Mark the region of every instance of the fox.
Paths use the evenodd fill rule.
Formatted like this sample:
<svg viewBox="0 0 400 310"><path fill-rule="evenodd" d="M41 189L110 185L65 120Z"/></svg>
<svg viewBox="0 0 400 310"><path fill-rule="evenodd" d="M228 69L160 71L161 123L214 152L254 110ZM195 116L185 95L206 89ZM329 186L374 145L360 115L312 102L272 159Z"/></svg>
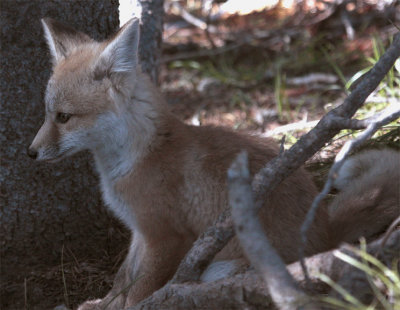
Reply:
<svg viewBox="0 0 400 310"><path fill-rule="evenodd" d="M367 240L371 240L382 233L382 228L387 226L390 222L400 216L400 152L390 149L373 149L361 152L348 158L340 168L333 183L334 186L339 192L330 204L328 209L330 222L329 229L330 242L335 245L344 240L348 240L352 241L356 240L361 236L365 237Z"/></svg>
<svg viewBox="0 0 400 310"><path fill-rule="evenodd" d="M78 307L79 310L100 309L123 309L136 304L164 285L171 279L182 259L202 232L215 221L218 215L229 207L227 189L227 170L238 153L245 149L248 153L250 174L254 175L279 153L279 147L274 140L214 126L194 126L186 124L173 114L157 88L141 69L138 54L140 35L140 23L138 19L131 19L110 38L101 42L96 41L85 34L50 18L44 18L42 22L52 61L52 73L45 92L45 120L28 149L28 155L35 160L53 163L83 150L89 150L93 156L103 198L105 204L112 212L131 232L131 240L127 256L116 275L111 290L104 298L86 301ZM317 193L317 189L309 173L302 166L284 180L265 200L259 216L269 239L286 264L298 260L299 229L312 202ZM231 262L246 259L238 241L235 237L214 258L215 263L207 269L202 279L206 282L216 280L230 273L234 267ZM331 248L327 226L341 220L340 216L331 224L327 208L320 208L309 231L305 254L311 255Z"/></svg>

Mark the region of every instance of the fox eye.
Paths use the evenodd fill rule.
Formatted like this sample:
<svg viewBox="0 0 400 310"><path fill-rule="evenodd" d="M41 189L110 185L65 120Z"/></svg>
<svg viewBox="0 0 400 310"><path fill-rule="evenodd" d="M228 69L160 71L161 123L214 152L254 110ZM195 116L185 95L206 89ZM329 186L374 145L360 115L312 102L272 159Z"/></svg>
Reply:
<svg viewBox="0 0 400 310"><path fill-rule="evenodd" d="M56 116L56 122L64 124L65 123L69 120L72 115L68 113L66 113L58 112Z"/></svg>

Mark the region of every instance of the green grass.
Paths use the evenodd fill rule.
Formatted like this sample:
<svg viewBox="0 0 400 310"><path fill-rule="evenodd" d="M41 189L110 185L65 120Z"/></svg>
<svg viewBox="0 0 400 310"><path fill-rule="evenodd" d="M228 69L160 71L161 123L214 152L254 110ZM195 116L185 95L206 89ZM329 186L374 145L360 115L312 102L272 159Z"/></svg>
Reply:
<svg viewBox="0 0 400 310"><path fill-rule="evenodd" d="M378 102L366 102L356 113L354 118L361 119L369 118L386 108L393 102L398 101L400 104L400 60L399 58L379 85L373 97L381 100ZM343 91L348 94L351 92L351 86L374 66L383 54L385 50L384 44L380 38L374 37L372 40L373 49L372 56L364 56L363 63L368 64L349 78L345 78L345 74L341 68L339 61L340 57L324 48L320 48L326 60L343 84ZM398 131L400 128L400 123L396 120L377 131L373 137L372 142L390 131ZM276 86L275 94L279 116L283 113L282 103L282 99L277 95L281 86L280 75L278 74L276 78L275 88ZM343 137L352 138L357 137L358 132L351 130L342 130L334 139L334 141ZM295 143L297 139L291 139L288 141Z"/></svg>
<svg viewBox="0 0 400 310"><path fill-rule="evenodd" d="M377 94L385 98L395 98L400 99L400 60L398 59L395 64L395 66L391 68L386 76L379 85ZM375 36L372 41L373 45L373 55L364 59L370 64L368 66L359 71L350 78L345 85L346 89L350 89L351 85L364 74L370 70L378 61L385 51L384 45L381 39ZM389 41L392 42L392 39Z"/></svg>
<svg viewBox="0 0 400 310"><path fill-rule="evenodd" d="M285 95L286 83L286 74L282 73L280 68L278 68L277 75L276 73L274 84L274 90L275 102L279 119L282 120L284 119L284 111L288 112L289 108L289 104L287 96Z"/></svg>
<svg viewBox="0 0 400 310"><path fill-rule="evenodd" d="M366 251L366 244L365 240L361 240L361 248L351 247L351 250L358 258L349 255L339 251L336 254L337 257L348 264L362 271L365 275L375 298L372 303L368 305L364 304L354 296L327 276L323 274L318 275L318 278L333 288L341 297L340 299L331 297L324 296L320 298L322 302L333 309L354 310L368 310L373 309L396 310L400 310L400 276L398 268L399 260L392 261L392 266L388 267Z"/></svg>
<svg viewBox="0 0 400 310"><path fill-rule="evenodd" d="M219 56L212 60L194 61L196 60L175 61L170 64L170 69L178 68L182 68L196 72L201 77L205 77L212 78L226 85L241 88L246 88L251 87L261 81L264 77L268 67L267 61L261 62L256 66L249 64L238 62L236 55L227 53L226 55Z"/></svg>

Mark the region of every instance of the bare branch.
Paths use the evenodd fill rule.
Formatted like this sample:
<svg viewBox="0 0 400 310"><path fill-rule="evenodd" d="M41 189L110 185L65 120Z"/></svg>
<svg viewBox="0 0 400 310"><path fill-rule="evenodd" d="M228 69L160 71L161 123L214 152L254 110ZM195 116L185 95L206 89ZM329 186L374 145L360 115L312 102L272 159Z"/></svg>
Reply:
<svg viewBox="0 0 400 310"><path fill-rule="evenodd" d="M292 131L302 130L313 127L319 123L319 119L314 121L301 121L280 126L273 129L262 134L261 136L266 137L271 137L275 135ZM332 128L336 127L341 130L344 129L353 129L355 130L364 129L366 126L363 120L352 119L348 119L340 117L332 117L332 121L330 125Z"/></svg>
<svg viewBox="0 0 400 310"><path fill-rule="evenodd" d="M272 304L270 297L268 295L266 286L253 270L233 277L222 279L216 282L200 283L168 284L148 298L132 308L126 310L173 310L181 310L227 309L237 310L244 309L264 309Z"/></svg>
<svg viewBox="0 0 400 310"><path fill-rule="evenodd" d="M338 81L338 77L336 75L323 73L312 73L304 76L302 76L291 78L287 78L286 81L287 84L292 85L298 86L301 85L307 85L319 83L333 84L337 82Z"/></svg>
<svg viewBox="0 0 400 310"><path fill-rule="evenodd" d="M399 224L400 226L400 216L396 218L387 230L383 238L382 239L379 250L380 255L382 253L382 249L384 248L386 243L390 236L396 228Z"/></svg>
<svg viewBox="0 0 400 310"><path fill-rule="evenodd" d="M363 76L362 80L355 88L352 92L346 99L342 105L335 109L337 114L341 116L350 118L363 104L369 95L379 84L394 64L394 63L400 56L400 33L397 33L394 37L393 41L391 45L384 54L374 66L374 67Z"/></svg>
<svg viewBox="0 0 400 310"><path fill-rule="evenodd" d="M330 121L330 127L333 128L337 128L340 130L347 129L351 129L356 130L365 129L367 125L365 121L366 120L350 119L337 116L333 116Z"/></svg>
<svg viewBox="0 0 400 310"><path fill-rule="evenodd" d="M286 139L286 135L284 135L281 140L280 143L279 155L285 151L285 147L284 144Z"/></svg>
<svg viewBox="0 0 400 310"><path fill-rule="evenodd" d="M347 38L350 40L354 40L354 36L355 32L348 15L347 11L343 6L340 15L341 19L346 31Z"/></svg>
<svg viewBox="0 0 400 310"><path fill-rule="evenodd" d="M263 199L267 193L272 191L280 182L298 168L336 134L340 131L341 127L337 125L337 117L347 118L351 118L372 91L378 86L380 82L393 65L396 60L400 55L400 34L396 34L392 44L381 58L356 88L345 100L343 104L326 114L316 126L308 133L302 136L296 144L284 153L268 163L256 176L253 181L253 188L256 191L258 199ZM262 201L257 201L257 206L261 205Z"/></svg>
<svg viewBox="0 0 400 310"><path fill-rule="evenodd" d="M177 2L172 2L171 5L173 7L178 11L182 18L188 22L189 23L203 30L207 30L209 32L214 33L218 30L213 26L211 26L202 20L194 16L187 11Z"/></svg>
<svg viewBox="0 0 400 310"><path fill-rule="evenodd" d="M197 281L200 277L202 273L216 254L218 252L225 246L226 242L232 238L234 234L232 221L229 210L227 210L220 215L215 224L207 229L198 239L194 244L191 250L186 255L180 264L176 273L171 281L173 283L182 283L190 281Z"/></svg>
<svg viewBox="0 0 400 310"><path fill-rule="evenodd" d="M236 158L228 171L228 186L229 200L232 210L232 215L235 225L236 232L241 245L250 261L252 266L260 273L266 283L271 297L279 309L295 309L309 303L310 299L296 284L286 269L285 265L280 257L268 241L257 215L258 211L254 206L253 193L250 183L251 179L248 167L248 158L246 152L241 152Z"/></svg>
<svg viewBox="0 0 400 310"><path fill-rule="evenodd" d="M126 310L162 310L171 309L175 310L186 309L198 310L209 309L252 309L274 309L271 299L268 295L267 290L267 286L253 269L245 273L210 283L193 283L177 284L169 283L149 297L137 305ZM308 269L315 286L310 288L314 291L328 292L328 288L324 286L320 288L321 284L314 275L321 273L325 274L335 281L343 281L342 278L353 273L355 269L334 255L339 249L336 249L331 251L315 255L306 259ZM379 251L382 239L377 240L367 245L367 252L373 255L381 253L376 257L382 261L389 262L396 258L400 258L400 229L390 235L383 251ZM304 282L304 276L301 270L300 263L296 262L287 266L290 273L297 282ZM353 282L353 287L348 288L351 292L357 294L357 288ZM352 253L345 246L339 250Z"/></svg>

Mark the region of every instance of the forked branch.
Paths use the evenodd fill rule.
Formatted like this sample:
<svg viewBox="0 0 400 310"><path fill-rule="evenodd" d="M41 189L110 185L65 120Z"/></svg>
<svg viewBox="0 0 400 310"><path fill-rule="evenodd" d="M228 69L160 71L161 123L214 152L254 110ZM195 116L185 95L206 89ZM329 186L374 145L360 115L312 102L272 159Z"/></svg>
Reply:
<svg viewBox="0 0 400 310"><path fill-rule="evenodd" d="M286 267L282 260L267 238L258 217L258 212L254 205L253 192L250 184L251 180L248 164L247 152L242 152L236 158L228 171L228 188L229 200L232 210L232 215L235 225L235 230L242 247L251 264L261 276L266 284L270 295L272 299L279 309L311 309L311 300L298 286L286 269Z"/></svg>
<svg viewBox="0 0 400 310"><path fill-rule="evenodd" d="M181 284L169 283L149 297L133 307L125 310L172 310L189 309L193 310L212 309L247 309L251 310L260 309L275 309L272 305L272 299L269 295L267 284L258 276L258 272L250 270L245 273L210 283L198 283L194 282ZM329 289L319 281L315 275L323 273L335 281L340 281L350 293L356 295L359 283L353 283L346 278L354 272L355 267L349 265L335 255L339 251L354 256L353 252L348 250L346 245L338 249L315 255L306 259L313 285L306 287L314 291L328 293ZM389 262L400 259L400 229L389 235L382 251L381 248L383 237L367 245L367 253L377 256L378 260ZM304 275L298 262L286 266L293 279L299 283L304 282Z"/></svg>

